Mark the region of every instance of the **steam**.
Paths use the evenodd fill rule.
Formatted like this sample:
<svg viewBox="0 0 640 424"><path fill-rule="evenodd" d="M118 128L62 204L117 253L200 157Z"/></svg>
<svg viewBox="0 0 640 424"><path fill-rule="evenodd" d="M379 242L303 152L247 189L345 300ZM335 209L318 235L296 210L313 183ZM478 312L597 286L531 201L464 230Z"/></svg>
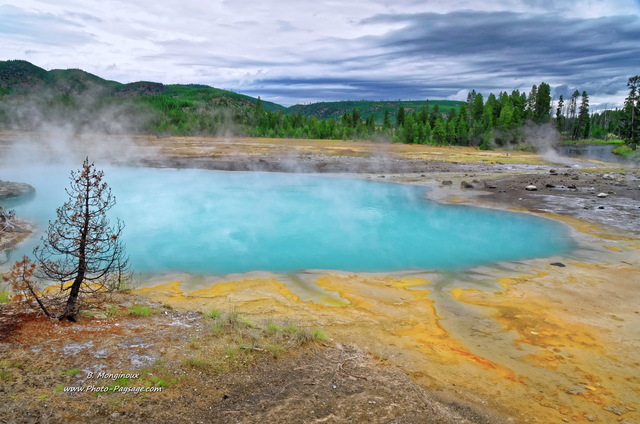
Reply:
<svg viewBox="0 0 640 424"><path fill-rule="evenodd" d="M37 96L33 94L24 96L7 98L0 102L0 129L10 130L0 132L0 164L1 168L25 166L34 169L39 165L59 165L67 170L77 168L84 158L88 157L101 166L139 163L140 158L153 154L152 149L144 149L144 143L135 143L136 138L128 135L135 132L149 119L150 113L143 107L135 109L130 102L104 102L104 91L89 84L81 93L70 92L62 96L46 90L39 91Z"/></svg>
<svg viewBox="0 0 640 424"><path fill-rule="evenodd" d="M560 142L560 134L552 123L540 124L535 124L528 122L524 128L524 133L526 142L534 147L539 155L546 161L562 165L571 166L577 163L576 162L560 155L555 148Z"/></svg>

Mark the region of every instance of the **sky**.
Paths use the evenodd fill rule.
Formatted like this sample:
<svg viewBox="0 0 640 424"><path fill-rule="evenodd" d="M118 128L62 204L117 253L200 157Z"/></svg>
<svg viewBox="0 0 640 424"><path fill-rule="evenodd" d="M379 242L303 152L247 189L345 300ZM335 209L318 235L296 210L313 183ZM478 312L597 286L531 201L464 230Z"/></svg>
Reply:
<svg viewBox="0 0 640 424"><path fill-rule="evenodd" d="M627 78L640 74L640 0L312 0L261 1L257 0L140 0L136 1L94 0L0 0L0 60L22 59L46 69L79 68L104 78L125 83L143 80L166 83L198 83L235 91L284 105L343 100L430 100L441 99L464 100L472 88L485 95L518 89L529 93L532 84L549 83L554 97L584 90L589 93L592 109L620 106L627 95Z"/></svg>

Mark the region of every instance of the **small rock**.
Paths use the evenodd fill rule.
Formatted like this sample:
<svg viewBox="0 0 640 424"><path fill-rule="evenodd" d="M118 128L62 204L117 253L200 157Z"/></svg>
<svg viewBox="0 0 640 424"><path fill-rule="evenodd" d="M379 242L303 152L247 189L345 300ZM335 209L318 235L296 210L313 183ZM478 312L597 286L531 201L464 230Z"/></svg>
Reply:
<svg viewBox="0 0 640 424"><path fill-rule="evenodd" d="M596 417L594 415L590 414L585 414L585 418L591 422L595 422L596 421Z"/></svg>
<svg viewBox="0 0 640 424"><path fill-rule="evenodd" d="M486 182L485 181L484 186L485 188L490 189L495 189L498 187L493 184Z"/></svg>
<svg viewBox="0 0 640 424"><path fill-rule="evenodd" d="M547 188L554 188L557 187L553 184L549 184L549 183L544 186Z"/></svg>
<svg viewBox="0 0 640 424"><path fill-rule="evenodd" d="M114 412L111 414L111 418L119 418L121 414L118 412Z"/></svg>
<svg viewBox="0 0 640 424"><path fill-rule="evenodd" d="M604 198L608 197L608 194L606 193L600 192L602 193L598 193L597 196L599 198Z"/></svg>
<svg viewBox="0 0 640 424"><path fill-rule="evenodd" d="M603 206L599 206L598 209L605 209L605 207Z"/></svg>
<svg viewBox="0 0 640 424"><path fill-rule="evenodd" d="M550 169L549 172L552 175L557 175L557 171L554 169Z"/></svg>
<svg viewBox="0 0 640 424"><path fill-rule="evenodd" d="M442 185L452 185L452 181L448 180L444 180L443 182L442 180Z"/></svg>
<svg viewBox="0 0 640 424"><path fill-rule="evenodd" d="M467 189L471 189L474 188L473 184L470 183L465 181L461 181L461 188Z"/></svg>
<svg viewBox="0 0 640 424"><path fill-rule="evenodd" d="M584 387L580 386L576 386L569 388L566 392L566 393L574 395L579 395L586 392L586 390Z"/></svg>
<svg viewBox="0 0 640 424"><path fill-rule="evenodd" d="M603 409L613 413L617 415L622 415L622 412L614 405L608 405L603 408Z"/></svg>
<svg viewBox="0 0 640 424"><path fill-rule="evenodd" d="M579 180L579 176L575 175L570 178L573 180Z"/></svg>
<svg viewBox="0 0 640 424"><path fill-rule="evenodd" d="M551 266L562 267L566 267L566 265L560 262L555 262L550 264Z"/></svg>
<svg viewBox="0 0 640 424"><path fill-rule="evenodd" d="M567 188L572 189L577 189L577 186L572 184L570 185L568 185Z"/></svg>
<svg viewBox="0 0 640 424"><path fill-rule="evenodd" d="M537 187L534 185L529 185L525 187L525 190L530 191L537 191Z"/></svg>
<svg viewBox="0 0 640 424"><path fill-rule="evenodd" d="M604 179L611 180L616 179L610 174L603 174L602 178Z"/></svg>
<svg viewBox="0 0 640 424"><path fill-rule="evenodd" d="M0 200L15 198L35 194L35 188L29 184L23 183L3 181L0 180Z"/></svg>
<svg viewBox="0 0 640 424"><path fill-rule="evenodd" d="M480 183L480 181L476 179L474 179L473 178L472 183L476 183L476 184Z"/></svg>

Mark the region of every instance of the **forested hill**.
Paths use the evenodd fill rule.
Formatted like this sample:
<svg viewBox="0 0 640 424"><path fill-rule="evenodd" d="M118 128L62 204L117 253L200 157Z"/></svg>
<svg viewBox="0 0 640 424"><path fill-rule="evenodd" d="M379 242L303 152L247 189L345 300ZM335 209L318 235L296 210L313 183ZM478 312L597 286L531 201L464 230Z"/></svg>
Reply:
<svg viewBox="0 0 640 424"><path fill-rule="evenodd" d="M226 98L228 104L245 105L253 105L257 102L256 98L200 84L174 85L166 85L161 83L144 81L125 84L104 79L79 69L55 70L47 71L26 61L18 60L0 61L0 95L26 95L39 91L52 95L92 94L98 96L122 98L164 95L189 100L209 100ZM263 101L261 106L266 110L280 110L285 108L274 103Z"/></svg>

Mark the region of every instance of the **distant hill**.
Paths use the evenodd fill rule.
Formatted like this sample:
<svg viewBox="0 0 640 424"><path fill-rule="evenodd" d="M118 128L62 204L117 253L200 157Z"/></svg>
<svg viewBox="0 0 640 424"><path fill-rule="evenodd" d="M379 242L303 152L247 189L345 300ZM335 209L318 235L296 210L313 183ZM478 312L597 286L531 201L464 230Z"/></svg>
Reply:
<svg viewBox="0 0 640 424"><path fill-rule="evenodd" d="M165 85L161 83L144 81L125 84L104 79L79 69L54 70L48 71L23 60L0 61L0 94L25 94L37 90L48 89L51 94L101 94L108 97L126 98L147 96L164 95L185 100L211 100L219 98L226 98L233 99L232 103L240 104L247 103L255 104L258 100L252 97L200 84L176 85ZM264 110L281 110L286 108L271 102L261 101Z"/></svg>

